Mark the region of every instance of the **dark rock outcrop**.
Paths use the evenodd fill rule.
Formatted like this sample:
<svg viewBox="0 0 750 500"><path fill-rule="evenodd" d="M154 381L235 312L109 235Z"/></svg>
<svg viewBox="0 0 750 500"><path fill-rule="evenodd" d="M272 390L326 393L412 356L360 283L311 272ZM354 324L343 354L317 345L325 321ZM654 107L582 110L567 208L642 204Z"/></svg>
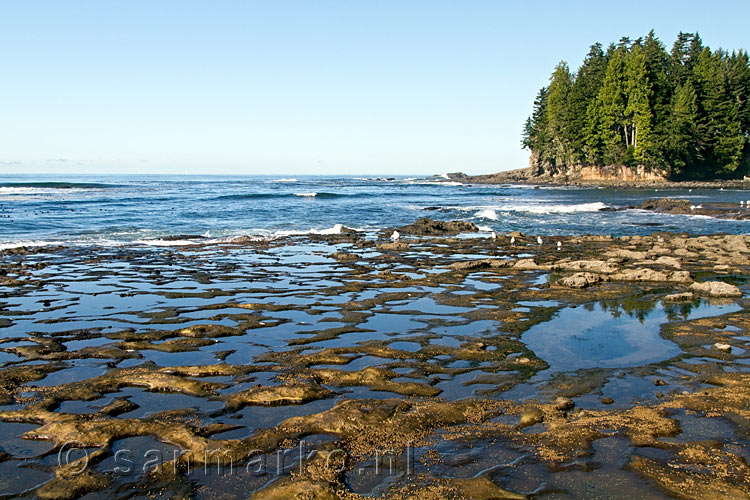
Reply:
<svg viewBox="0 0 750 500"><path fill-rule="evenodd" d="M399 228L398 231L404 234L414 235L429 236L453 235L465 232L475 232L479 230L477 226L471 222L459 221L442 221L425 218L420 218L412 224Z"/></svg>

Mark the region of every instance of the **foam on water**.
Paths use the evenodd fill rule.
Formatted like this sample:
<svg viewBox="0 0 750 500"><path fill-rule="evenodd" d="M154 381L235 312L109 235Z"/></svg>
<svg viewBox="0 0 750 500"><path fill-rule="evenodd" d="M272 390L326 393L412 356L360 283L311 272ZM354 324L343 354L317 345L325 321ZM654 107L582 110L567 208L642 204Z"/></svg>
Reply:
<svg viewBox="0 0 750 500"><path fill-rule="evenodd" d="M653 190L623 190L556 186L534 189L530 186L462 184L442 176L424 177L336 177L142 176L32 176L8 175L0 178L0 248L51 245L134 244L172 246L192 244L194 239L183 235L205 235L199 242L208 243L208 235L219 241L240 237L273 238L306 234L337 234L336 225L367 229L371 236L384 229L403 226L422 216L443 220L481 221L485 231L508 232L516 230L532 234L552 235L601 234L623 235L646 234L656 231L682 231L688 220L691 233L702 234L722 232L744 235L748 226L747 222L632 211L599 211L607 207L635 206L654 196ZM690 193L686 190L670 190L667 196L695 196L694 202L738 202L748 197L741 192L696 189Z"/></svg>
<svg viewBox="0 0 750 500"><path fill-rule="evenodd" d="M593 202L591 203L563 204L547 203L512 203L499 205L480 207L446 207L460 210L469 211L480 209L474 216L489 218L496 220L497 216L496 212L522 212L534 214L559 214L585 212L596 212L609 207L604 202Z"/></svg>
<svg viewBox="0 0 750 500"><path fill-rule="evenodd" d="M498 216L496 212L494 210L490 209L479 210L475 215L475 217L488 219L493 220L498 220Z"/></svg>

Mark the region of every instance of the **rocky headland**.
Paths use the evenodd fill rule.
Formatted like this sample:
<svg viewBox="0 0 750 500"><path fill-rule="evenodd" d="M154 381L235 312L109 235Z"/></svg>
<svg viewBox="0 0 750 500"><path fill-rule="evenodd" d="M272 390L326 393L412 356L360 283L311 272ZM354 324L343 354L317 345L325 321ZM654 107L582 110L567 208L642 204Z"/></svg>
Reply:
<svg viewBox="0 0 750 500"><path fill-rule="evenodd" d="M460 182L480 184L516 184L597 186L631 188L669 188L750 189L750 178L730 180L684 181L672 180L662 172L654 172L639 168L634 168L622 166L594 167L579 166L554 170L543 169L537 166L533 165L529 167L490 174L476 175L469 175L459 172L447 174L449 179Z"/></svg>

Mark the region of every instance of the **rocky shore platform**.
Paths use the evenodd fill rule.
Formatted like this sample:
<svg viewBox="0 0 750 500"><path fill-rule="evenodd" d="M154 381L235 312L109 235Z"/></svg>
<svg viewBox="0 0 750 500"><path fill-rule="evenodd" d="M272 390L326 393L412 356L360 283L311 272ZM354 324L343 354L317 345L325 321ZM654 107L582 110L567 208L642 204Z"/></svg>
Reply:
<svg viewBox="0 0 750 500"><path fill-rule="evenodd" d="M750 494L750 236L660 233L618 238L602 235L539 238L535 235L477 233L472 224L425 220L374 235L347 230L335 235L309 235L267 240L247 238L221 243L168 247L44 247L3 250L0 255L0 498L118 498L393 499L748 498Z"/></svg>
<svg viewBox="0 0 750 500"><path fill-rule="evenodd" d="M493 174L469 175L460 172L447 174L448 179L455 181L474 184L523 184L561 186L597 186L613 188L662 188L707 189L737 189L750 190L750 178L728 180L676 181L657 176L644 178L634 177L621 178L616 175L609 176L605 175L588 177L575 172L552 175L542 171L537 167L528 167Z"/></svg>

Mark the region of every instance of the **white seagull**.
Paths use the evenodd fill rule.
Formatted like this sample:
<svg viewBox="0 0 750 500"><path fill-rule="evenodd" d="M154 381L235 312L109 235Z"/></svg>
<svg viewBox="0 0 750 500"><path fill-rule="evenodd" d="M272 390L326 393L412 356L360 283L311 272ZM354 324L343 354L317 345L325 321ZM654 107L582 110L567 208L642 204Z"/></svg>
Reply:
<svg viewBox="0 0 750 500"><path fill-rule="evenodd" d="M515 240L516 242L514 235L512 238L511 236L510 242L511 246L514 246L515 244Z"/></svg>
<svg viewBox="0 0 750 500"><path fill-rule="evenodd" d="M544 244L543 243L543 241L540 235L539 237L538 235L537 239L537 243L540 245Z"/></svg>
<svg viewBox="0 0 750 500"><path fill-rule="evenodd" d="M562 249L561 248L562 245L560 241L558 241L557 244L557 249L558 251Z"/></svg>
<svg viewBox="0 0 750 500"><path fill-rule="evenodd" d="M400 238L400 235L398 231L394 231L391 236L391 240L396 241Z"/></svg>
<svg viewBox="0 0 750 500"><path fill-rule="evenodd" d="M495 231L492 231L491 234L491 239L495 240L496 238L497 240L497 235Z"/></svg>

